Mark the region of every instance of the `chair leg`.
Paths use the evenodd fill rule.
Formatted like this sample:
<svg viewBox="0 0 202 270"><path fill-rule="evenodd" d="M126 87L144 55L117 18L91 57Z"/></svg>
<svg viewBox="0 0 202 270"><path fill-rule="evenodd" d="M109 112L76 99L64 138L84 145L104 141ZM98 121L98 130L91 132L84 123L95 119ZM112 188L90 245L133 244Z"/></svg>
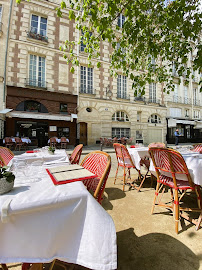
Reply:
<svg viewBox="0 0 202 270"><path fill-rule="evenodd" d="M115 176L114 183L115 184L118 172L119 168L119 164L118 164Z"/></svg>
<svg viewBox="0 0 202 270"><path fill-rule="evenodd" d="M126 170L124 166L124 172L123 185L123 191L125 191L125 187L126 177Z"/></svg>
<svg viewBox="0 0 202 270"><path fill-rule="evenodd" d="M195 189L196 192L198 205L199 209L201 209L201 211L200 215L198 219L198 221L196 225L196 230L198 230L200 226L202 219L202 200L200 188L198 185Z"/></svg>
<svg viewBox="0 0 202 270"><path fill-rule="evenodd" d="M8 268L6 264L1 264L3 270L8 270Z"/></svg>
<svg viewBox="0 0 202 270"><path fill-rule="evenodd" d="M179 201L178 194L178 190L175 190L174 207L175 223L175 231L178 235L179 225Z"/></svg>
<svg viewBox="0 0 202 270"><path fill-rule="evenodd" d="M153 214L154 209L156 202L157 197L158 195L160 184L158 181L157 184L154 198L153 205L152 204L151 214Z"/></svg>

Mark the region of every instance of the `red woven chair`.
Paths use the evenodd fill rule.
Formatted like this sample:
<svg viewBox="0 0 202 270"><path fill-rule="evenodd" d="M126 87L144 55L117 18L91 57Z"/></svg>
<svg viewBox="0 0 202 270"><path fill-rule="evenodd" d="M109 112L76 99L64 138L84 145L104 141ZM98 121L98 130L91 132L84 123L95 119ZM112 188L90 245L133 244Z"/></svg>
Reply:
<svg viewBox="0 0 202 270"><path fill-rule="evenodd" d="M57 146L57 142L56 137L51 137L50 139L50 143L49 143L51 147L52 147L56 148Z"/></svg>
<svg viewBox="0 0 202 270"><path fill-rule="evenodd" d="M22 142L21 138L17 137L15 137L15 150L19 150L20 152L21 148L27 149L27 143Z"/></svg>
<svg viewBox="0 0 202 270"><path fill-rule="evenodd" d="M193 149L192 150L192 151L202 153L202 144L195 144Z"/></svg>
<svg viewBox="0 0 202 270"><path fill-rule="evenodd" d="M80 157L82 152L83 146L83 144L80 144L76 146L73 151L70 157L69 158L71 164L79 164Z"/></svg>
<svg viewBox="0 0 202 270"><path fill-rule="evenodd" d="M14 145L14 143L10 137L5 137L4 139L5 143L5 147L11 149Z"/></svg>
<svg viewBox="0 0 202 270"><path fill-rule="evenodd" d="M113 145L115 149L117 160L118 164L115 176L114 185L116 181L119 168L120 167L122 167L124 169L123 182L123 191L125 190L125 186L129 178L131 181L130 169L133 168L137 170L140 178L140 173L136 168L132 160L127 148L122 144L116 143L113 144ZM137 187L135 186L134 186L135 188Z"/></svg>
<svg viewBox="0 0 202 270"><path fill-rule="evenodd" d="M61 146L60 144L61 148L62 149L66 149L67 147L68 142L67 141L66 137L61 137Z"/></svg>
<svg viewBox="0 0 202 270"><path fill-rule="evenodd" d="M198 230L201 221L202 215L202 201L201 197L200 186L193 184L189 171L185 162L183 158L180 153L172 149L158 148L150 148L149 152L153 162L157 176L157 183L156 190L151 212L153 213L155 206L165 207L170 209L174 212L175 218L175 230L178 234L179 219L180 215L180 211L192 211L201 213L198 221L192 219L185 214L181 214L182 217L196 224L196 229ZM180 205L182 197L185 195L188 190L195 191L197 198L198 208L185 208ZM171 192L171 200L170 204L160 202L162 197L165 189L165 186L169 187ZM179 176L183 176L185 180L178 180ZM158 196L160 192L161 194L158 202L156 202Z"/></svg>
<svg viewBox="0 0 202 270"><path fill-rule="evenodd" d="M110 155L104 152L100 151L94 151L85 156L80 165L82 166L91 172L97 175L97 177L92 179L86 180L83 181L84 184L90 192L93 192L93 195L96 200L101 204L106 183L111 167L111 159Z"/></svg>
<svg viewBox="0 0 202 270"><path fill-rule="evenodd" d="M0 164L3 166L7 166L10 161L14 156L13 152L8 148L2 147L0 147Z"/></svg>
<svg viewBox="0 0 202 270"><path fill-rule="evenodd" d="M165 148L166 147L164 143L158 142L152 142L154 143L150 143L148 146L149 148L154 147L160 147Z"/></svg>

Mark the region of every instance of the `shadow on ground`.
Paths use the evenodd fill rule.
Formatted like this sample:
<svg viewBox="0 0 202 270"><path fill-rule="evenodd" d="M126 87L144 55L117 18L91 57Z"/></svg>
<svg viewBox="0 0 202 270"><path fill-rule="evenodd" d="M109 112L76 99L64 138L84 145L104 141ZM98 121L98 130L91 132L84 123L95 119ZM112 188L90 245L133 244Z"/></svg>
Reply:
<svg viewBox="0 0 202 270"><path fill-rule="evenodd" d="M133 269L142 270L150 269L155 270L186 270L195 270L199 269L199 262L201 255L197 257L190 249L181 242L174 238L165 234L159 233L152 233L139 237L135 234L133 228L129 228L129 229L121 231L117 233L118 255L118 270L135 270Z"/></svg>

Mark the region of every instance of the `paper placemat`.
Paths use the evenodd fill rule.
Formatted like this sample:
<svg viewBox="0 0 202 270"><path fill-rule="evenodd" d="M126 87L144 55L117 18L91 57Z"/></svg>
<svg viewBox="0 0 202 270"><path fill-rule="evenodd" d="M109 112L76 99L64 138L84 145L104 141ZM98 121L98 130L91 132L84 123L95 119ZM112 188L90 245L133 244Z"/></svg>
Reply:
<svg viewBox="0 0 202 270"><path fill-rule="evenodd" d="M97 176L86 169L78 165L69 165L67 166L61 166L49 169L46 169L47 172L51 178L54 184L57 185L64 184L77 181L81 181L87 179L89 179L97 177Z"/></svg>

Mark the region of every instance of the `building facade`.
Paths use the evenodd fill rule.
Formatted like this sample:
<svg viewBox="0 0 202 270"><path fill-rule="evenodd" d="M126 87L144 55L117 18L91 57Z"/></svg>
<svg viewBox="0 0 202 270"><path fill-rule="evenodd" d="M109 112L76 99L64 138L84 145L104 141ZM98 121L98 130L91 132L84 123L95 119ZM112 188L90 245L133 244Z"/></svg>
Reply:
<svg viewBox="0 0 202 270"><path fill-rule="evenodd" d="M43 0L39 1L33 0L29 2L23 0L19 6L12 0L12 8L6 68L7 75L6 86L6 108L12 110L6 114L6 136L29 136L32 140L41 145L46 144L49 137L54 136L68 136L72 145L78 142L89 145L99 143L101 137L132 137L134 142L148 144L155 141L167 142L173 142L174 129L178 127L183 135L184 141L201 140L201 130L202 98L198 88L199 74L193 75L186 87L182 79L180 86L176 86L176 90L168 96L163 91L163 84L152 84L147 86L145 97L134 97L134 90L132 90L132 82L120 71L117 78L110 77L110 54L112 50L111 45L105 42L100 43L100 57L101 67L97 69L97 60L92 60L92 64L89 68L87 56L84 51L85 45L81 43L74 50L79 55L80 66L76 67L73 75L70 71L71 66L67 64L59 48L67 38L78 43L81 34L76 27L75 22L68 19L68 10L64 10L62 19L56 16L55 8L59 5L60 0L48 1ZM0 18L7 18L8 11L4 16L4 10L9 8L9 1L0 1L2 13ZM4 70L0 69L0 80ZM0 52L2 59L5 52ZM4 42L1 35L0 42ZM119 18L116 23L120 23Z"/></svg>

